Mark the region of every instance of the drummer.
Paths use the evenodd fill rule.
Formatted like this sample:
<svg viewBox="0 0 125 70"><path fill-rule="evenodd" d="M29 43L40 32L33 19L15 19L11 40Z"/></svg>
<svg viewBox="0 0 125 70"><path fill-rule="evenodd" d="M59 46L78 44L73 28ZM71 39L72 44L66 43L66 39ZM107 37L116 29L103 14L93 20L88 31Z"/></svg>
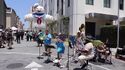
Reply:
<svg viewBox="0 0 125 70"><path fill-rule="evenodd" d="M45 44L45 50L48 56L48 59L46 59L50 61L51 53L51 47L50 47L52 36L49 32L50 31L46 30L45 33L44 46Z"/></svg>

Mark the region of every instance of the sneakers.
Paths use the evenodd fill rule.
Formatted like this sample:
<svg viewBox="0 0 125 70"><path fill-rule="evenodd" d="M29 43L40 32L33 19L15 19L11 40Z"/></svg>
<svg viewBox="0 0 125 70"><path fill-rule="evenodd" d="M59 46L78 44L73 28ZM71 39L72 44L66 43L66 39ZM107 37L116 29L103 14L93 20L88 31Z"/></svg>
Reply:
<svg viewBox="0 0 125 70"><path fill-rule="evenodd" d="M81 70L83 69L84 70L85 68L88 64L86 63L82 65Z"/></svg>
<svg viewBox="0 0 125 70"><path fill-rule="evenodd" d="M49 59L48 59L43 62L45 63L52 63L53 61Z"/></svg>
<svg viewBox="0 0 125 70"><path fill-rule="evenodd" d="M64 65L60 65L60 68L64 68L65 66Z"/></svg>
<svg viewBox="0 0 125 70"><path fill-rule="evenodd" d="M45 52L41 55L44 56L48 56L48 53Z"/></svg>
<svg viewBox="0 0 125 70"><path fill-rule="evenodd" d="M78 60L72 60L71 62L76 64L77 62L78 64Z"/></svg>
<svg viewBox="0 0 125 70"><path fill-rule="evenodd" d="M14 49L11 47L7 48L10 49Z"/></svg>
<svg viewBox="0 0 125 70"><path fill-rule="evenodd" d="M60 68L64 68L65 66L60 64L60 60L57 59L52 62L54 63L53 66L56 66Z"/></svg>

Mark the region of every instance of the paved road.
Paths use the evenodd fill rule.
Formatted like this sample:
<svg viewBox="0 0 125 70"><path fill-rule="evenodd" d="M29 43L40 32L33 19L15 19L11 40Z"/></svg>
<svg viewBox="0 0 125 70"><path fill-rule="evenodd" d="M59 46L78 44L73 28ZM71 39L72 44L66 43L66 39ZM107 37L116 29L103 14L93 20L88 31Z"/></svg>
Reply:
<svg viewBox="0 0 125 70"><path fill-rule="evenodd" d="M0 49L0 70L31 70L29 69L25 69L25 65L26 66L32 62L33 61L34 61L42 65L44 67L40 68L38 69L40 70L67 70L67 68L63 68L61 69L57 67L53 66L53 63L48 64L44 63L44 60L46 60L47 57L44 57L44 59L41 59L40 60L36 58L38 55L38 50L39 48L35 46L38 45L34 42L26 42L25 40L20 43L22 44L18 44L14 43L13 47L15 48L11 50L6 49L8 48ZM112 60L113 64L112 65L100 63L89 63L92 68L92 70L124 70L125 68L125 62L117 59L116 60L113 56ZM70 63L70 70L72 70L76 68L77 68L81 67L79 65L79 63L75 64L74 63ZM66 55L64 55L62 63L64 65L66 65L67 55L67 48L65 54ZM56 56L56 52L55 51L57 50L53 49L52 51L53 51L52 56L53 60ZM42 50L44 49L42 46L41 51L41 53L45 51Z"/></svg>

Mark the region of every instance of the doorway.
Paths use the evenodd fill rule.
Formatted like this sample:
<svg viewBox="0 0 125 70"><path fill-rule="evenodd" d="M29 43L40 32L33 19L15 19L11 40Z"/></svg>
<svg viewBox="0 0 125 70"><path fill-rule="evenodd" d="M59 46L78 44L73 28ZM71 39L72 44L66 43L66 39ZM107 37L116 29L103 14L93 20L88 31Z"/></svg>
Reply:
<svg viewBox="0 0 125 70"><path fill-rule="evenodd" d="M86 35L92 35L90 36L95 37L95 29L96 23L94 22L86 22L85 25L85 29L86 33L85 31Z"/></svg>

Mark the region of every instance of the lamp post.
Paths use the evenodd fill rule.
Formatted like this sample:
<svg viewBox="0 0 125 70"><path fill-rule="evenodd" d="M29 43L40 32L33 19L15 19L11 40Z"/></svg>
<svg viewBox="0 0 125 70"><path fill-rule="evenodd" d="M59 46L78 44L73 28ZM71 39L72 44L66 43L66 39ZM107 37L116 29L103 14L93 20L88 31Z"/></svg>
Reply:
<svg viewBox="0 0 125 70"><path fill-rule="evenodd" d="M117 55L117 50L119 47L119 33L120 29L119 31L120 27L120 23L119 18L120 20L119 15L119 5L120 7L119 2L120 4L119 0L118 1L118 10L117 15L118 17L116 21L117 25L117 42L116 53Z"/></svg>

